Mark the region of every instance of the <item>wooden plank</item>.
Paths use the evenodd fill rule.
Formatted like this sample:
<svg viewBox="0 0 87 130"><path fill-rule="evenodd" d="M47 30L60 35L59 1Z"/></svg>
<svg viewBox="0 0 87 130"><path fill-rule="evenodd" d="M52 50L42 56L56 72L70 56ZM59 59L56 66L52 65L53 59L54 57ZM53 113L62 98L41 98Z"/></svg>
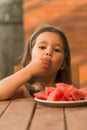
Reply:
<svg viewBox="0 0 87 130"><path fill-rule="evenodd" d="M64 127L64 119L63 112L63 108L51 107L49 107L37 104L37 106L34 116L33 121L30 127L31 128L27 130L36 130L34 129L43 130L65 130Z"/></svg>
<svg viewBox="0 0 87 130"><path fill-rule="evenodd" d="M7 108L1 119L0 120L0 129L3 130L27 130L27 128L29 125L31 121L32 114L35 106L35 102L27 99L25 101L25 99L23 100L13 100L11 104L9 105L8 110Z"/></svg>
<svg viewBox="0 0 87 130"><path fill-rule="evenodd" d="M80 78L79 69L79 65L77 64L72 64L71 70L72 74L72 79L73 83L77 85L78 89L80 85Z"/></svg>
<svg viewBox="0 0 87 130"><path fill-rule="evenodd" d="M67 129L70 130L87 130L87 107L76 107L74 108L67 108L65 111L66 120L67 124Z"/></svg>
<svg viewBox="0 0 87 130"><path fill-rule="evenodd" d="M0 118L10 103L10 101L0 101Z"/></svg>

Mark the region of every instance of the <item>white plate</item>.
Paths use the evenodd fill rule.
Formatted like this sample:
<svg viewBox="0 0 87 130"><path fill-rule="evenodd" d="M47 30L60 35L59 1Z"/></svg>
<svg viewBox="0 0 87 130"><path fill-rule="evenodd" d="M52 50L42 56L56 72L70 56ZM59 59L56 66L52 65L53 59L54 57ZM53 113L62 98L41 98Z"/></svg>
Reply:
<svg viewBox="0 0 87 130"><path fill-rule="evenodd" d="M78 106L76 107L80 106L84 106L87 105L87 100L83 100L75 101L52 101L42 100L35 97L34 99L38 102L44 105L50 106L54 106L65 107L73 107Z"/></svg>

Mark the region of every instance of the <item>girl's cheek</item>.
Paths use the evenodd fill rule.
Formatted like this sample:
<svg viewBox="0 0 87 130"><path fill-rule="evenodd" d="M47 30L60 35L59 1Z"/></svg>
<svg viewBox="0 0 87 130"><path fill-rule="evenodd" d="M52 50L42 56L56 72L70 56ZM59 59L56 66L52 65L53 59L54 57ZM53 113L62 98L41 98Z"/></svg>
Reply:
<svg viewBox="0 0 87 130"><path fill-rule="evenodd" d="M62 65L63 61L64 58L62 57L57 58L59 59L55 58L55 60L53 60L54 66L59 66L60 67Z"/></svg>

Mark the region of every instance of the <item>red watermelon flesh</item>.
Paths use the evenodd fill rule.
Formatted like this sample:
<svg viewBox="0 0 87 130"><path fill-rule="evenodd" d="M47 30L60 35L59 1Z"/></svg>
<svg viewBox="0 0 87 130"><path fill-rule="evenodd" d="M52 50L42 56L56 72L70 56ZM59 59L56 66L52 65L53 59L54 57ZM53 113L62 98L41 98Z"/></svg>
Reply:
<svg viewBox="0 0 87 130"><path fill-rule="evenodd" d="M80 96L81 94L83 99L87 99L87 87L83 88L80 88L79 90Z"/></svg>
<svg viewBox="0 0 87 130"><path fill-rule="evenodd" d="M55 88L53 87L45 87L45 92L48 96Z"/></svg>
<svg viewBox="0 0 87 130"><path fill-rule="evenodd" d="M55 87L47 87L45 88L45 92L38 92L34 94L35 97L43 100L54 101L70 101L74 100L75 101L80 100L87 99L87 87L85 88L79 88L81 89L76 88L76 86L68 84L62 83L57 83L56 82Z"/></svg>
<svg viewBox="0 0 87 130"><path fill-rule="evenodd" d="M56 101L60 101L61 99L61 101L65 100L64 94L65 88L66 90L66 85L63 83L58 83L57 85L56 83L56 87L55 90L51 92L47 98L47 100Z"/></svg>
<svg viewBox="0 0 87 130"><path fill-rule="evenodd" d="M73 86L75 85L69 85L69 88L68 86L64 93L66 101L67 100L80 100L79 93L78 89L75 87Z"/></svg>
<svg viewBox="0 0 87 130"><path fill-rule="evenodd" d="M47 98L47 94L46 93L41 91L41 92L34 93L34 96L39 99L46 100Z"/></svg>

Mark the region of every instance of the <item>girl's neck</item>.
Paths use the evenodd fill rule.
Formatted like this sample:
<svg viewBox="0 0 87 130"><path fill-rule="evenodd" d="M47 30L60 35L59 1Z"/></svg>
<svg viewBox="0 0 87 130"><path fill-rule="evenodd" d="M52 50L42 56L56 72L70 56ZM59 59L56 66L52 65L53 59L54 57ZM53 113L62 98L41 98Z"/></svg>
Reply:
<svg viewBox="0 0 87 130"><path fill-rule="evenodd" d="M55 85L55 82L51 82L43 81L43 85L46 87L53 86Z"/></svg>
<svg viewBox="0 0 87 130"><path fill-rule="evenodd" d="M44 79L40 78L40 80L44 87L55 86L55 79Z"/></svg>

